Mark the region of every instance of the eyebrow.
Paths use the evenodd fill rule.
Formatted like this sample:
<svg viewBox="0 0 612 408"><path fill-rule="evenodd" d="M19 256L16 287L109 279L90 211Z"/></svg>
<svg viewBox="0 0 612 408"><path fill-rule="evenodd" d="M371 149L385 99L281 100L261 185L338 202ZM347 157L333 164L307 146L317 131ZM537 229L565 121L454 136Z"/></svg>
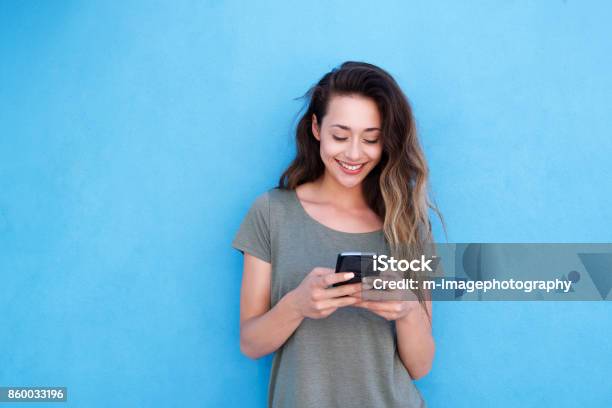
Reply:
<svg viewBox="0 0 612 408"><path fill-rule="evenodd" d="M350 131L351 129L351 128L345 125L339 124L334 124L330 126L333 127L338 127L342 129ZM368 132L378 130L380 131L381 129L377 127L376 127L365 128L364 132Z"/></svg>

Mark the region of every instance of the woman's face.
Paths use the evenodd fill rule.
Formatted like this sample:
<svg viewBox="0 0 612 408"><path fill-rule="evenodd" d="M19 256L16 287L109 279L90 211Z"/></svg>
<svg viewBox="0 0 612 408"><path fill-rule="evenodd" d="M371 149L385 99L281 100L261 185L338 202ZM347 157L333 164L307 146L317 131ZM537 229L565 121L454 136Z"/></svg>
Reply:
<svg viewBox="0 0 612 408"><path fill-rule="evenodd" d="M380 162L382 153L381 128L381 119L376 103L372 99L358 95L331 97L326 114L320 125L313 114L312 131L315 137L320 143L320 154L328 175L332 176L338 183L348 188L354 187L360 184L371 170Z"/></svg>

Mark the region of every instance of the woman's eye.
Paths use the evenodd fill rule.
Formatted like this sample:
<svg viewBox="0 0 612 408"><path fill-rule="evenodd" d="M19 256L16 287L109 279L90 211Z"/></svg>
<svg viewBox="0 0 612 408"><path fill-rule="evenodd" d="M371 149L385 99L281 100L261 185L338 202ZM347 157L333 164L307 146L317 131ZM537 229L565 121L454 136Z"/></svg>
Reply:
<svg viewBox="0 0 612 408"><path fill-rule="evenodd" d="M334 135L332 135L334 140L339 141L344 141L348 139L347 137L341 137Z"/></svg>
<svg viewBox="0 0 612 408"><path fill-rule="evenodd" d="M371 140L367 139L364 139L365 142L369 144L376 144L378 141L378 139Z"/></svg>

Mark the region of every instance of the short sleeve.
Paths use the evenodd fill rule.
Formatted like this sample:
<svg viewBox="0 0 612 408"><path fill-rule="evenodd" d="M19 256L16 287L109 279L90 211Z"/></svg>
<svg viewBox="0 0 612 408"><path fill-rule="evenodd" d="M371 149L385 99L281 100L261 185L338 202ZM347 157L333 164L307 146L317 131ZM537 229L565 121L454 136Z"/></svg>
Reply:
<svg viewBox="0 0 612 408"><path fill-rule="evenodd" d="M264 193L255 200L241 224L237 233L232 243L232 247L244 253L248 253L266 262L271 263L270 226L270 216L269 197L268 193Z"/></svg>

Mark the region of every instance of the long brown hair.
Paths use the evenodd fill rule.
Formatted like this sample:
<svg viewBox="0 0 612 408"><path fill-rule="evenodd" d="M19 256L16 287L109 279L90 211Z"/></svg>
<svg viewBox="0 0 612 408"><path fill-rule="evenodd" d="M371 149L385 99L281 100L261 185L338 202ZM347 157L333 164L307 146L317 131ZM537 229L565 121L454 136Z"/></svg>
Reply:
<svg viewBox="0 0 612 408"><path fill-rule="evenodd" d="M392 255L398 259L408 259L425 248L427 244L433 243L432 230L428 212L431 208L445 224L436 206L430 201L428 191L428 167L417 136L415 121L409 101L391 75L377 66L362 62L348 61L324 75L303 97L308 99L308 106L298 123L296 131L297 155L280 178L278 187L282 189L294 189L301 184L319 179L324 173L325 167L320 157L319 142L312 133L311 127L313 113L320 125L326 113L330 98L335 95L351 95L355 94L373 99L377 105L382 119L381 136L383 147L381 160L364 179L362 191L367 204L383 221L383 233ZM415 292L418 300L428 314L425 302L431 298L420 286ZM420 279L414 272L409 272L409 277Z"/></svg>

